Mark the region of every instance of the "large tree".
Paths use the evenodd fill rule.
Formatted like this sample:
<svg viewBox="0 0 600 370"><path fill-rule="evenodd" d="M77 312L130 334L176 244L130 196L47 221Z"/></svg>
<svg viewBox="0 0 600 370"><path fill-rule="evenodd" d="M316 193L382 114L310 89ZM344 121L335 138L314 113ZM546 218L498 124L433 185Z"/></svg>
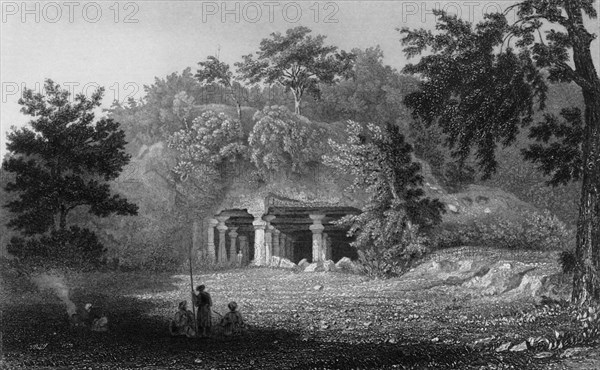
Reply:
<svg viewBox="0 0 600 370"><path fill-rule="evenodd" d="M3 169L16 175L6 186L7 191L16 193L19 197L5 205L15 216L9 221L8 226L21 231L26 235L42 234L50 230L66 231L69 212L78 207L87 206L92 215L103 217L113 214L126 215L136 215L138 207L116 194L111 194L110 181L118 177L122 169L131 159L125 151L125 134L119 127L119 123L109 119L95 120L94 109L100 106L104 88L97 89L89 98L82 94L77 95L71 102L70 93L50 80L46 80L43 93L36 93L30 89L26 90L19 101L23 113L34 117L26 128L14 129L8 135L7 148L11 154L2 162Z"/></svg>
<svg viewBox="0 0 600 370"><path fill-rule="evenodd" d="M230 69L229 64L221 61L216 56L209 56L206 61L203 61L198 63L200 67L195 76L201 83L210 84L216 83L222 86L225 90L229 98L235 103L239 121L242 122L242 103L245 91L239 82L235 81L235 77Z"/></svg>
<svg viewBox="0 0 600 370"><path fill-rule="evenodd" d="M495 149L499 142L506 146L513 144L520 128L530 126L530 137L538 143L524 151L525 158L538 163L542 171L551 177L550 184L559 184L581 179L581 193L576 246L576 265L573 284L572 302L583 304L600 301L600 80L594 66L590 45L596 36L585 28L584 17L597 18L593 0L525 0L515 4L502 14L489 14L476 26L440 11L435 12L438 17L437 31L401 29L406 56L412 57L430 51L417 63L406 67L404 71L424 76L420 91L407 97L406 102L413 109L415 114L430 123L437 122L448 136L449 143L459 161L467 160L474 146L478 165L487 177L496 170ZM559 118L547 113L541 122L533 123L535 108L544 109L548 82L574 83L581 89L585 106L582 120L580 110L566 107ZM514 10L517 16L516 22L508 22L506 14Z"/></svg>
<svg viewBox="0 0 600 370"><path fill-rule="evenodd" d="M286 30L285 36L278 32L272 33L270 38L262 39L256 58L251 54L243 56L243 61L235 64L241 77L252 84L262 82L269 84L278 83L290 90L294 97L296 114L301 114L301 101L306 92L318 98L320 91L319 84L334 84L340 76L344 76L351 70L353 55L344 51L337 52L337 47L324 45L325 35L310 36L311 30L302 26Z"/></svg>

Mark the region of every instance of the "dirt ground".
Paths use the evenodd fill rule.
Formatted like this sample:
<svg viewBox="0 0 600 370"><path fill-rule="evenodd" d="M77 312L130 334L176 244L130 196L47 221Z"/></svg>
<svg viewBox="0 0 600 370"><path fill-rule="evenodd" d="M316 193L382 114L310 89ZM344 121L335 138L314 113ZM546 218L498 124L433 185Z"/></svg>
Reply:
<svg viewBox="0 0 600 370"><path fill-rule="evenodd" d="M598 369L599 348L587 346L584 351L569 358L560 358L562 352L557 350L545 358L536 358L540 350L497 352L497 348L508 341L516 345L531 336L552 335L554 329L568 331L573 329L575 324L564 307L535 307L531 300L504 300L492 297L477 297L458 294L453 287L410 279L374 280L346 273L308 273L266 268L247 268L193 276L195 284L204 283L214 300L214 311L223 314L229 301L236 301L249 326L242 338L228 339L217 333L210 339L171 338L166 327L180 300L190 300L190 278L184 275L104 272L65 275L64 282L69 288L69 296L78 307L90 302L101 307L108 313L110 330L104 333L69 328L65 306L50 289L41 291L23 275L2 273L2 367L12 369L190 369L494 369Z"/></svg>

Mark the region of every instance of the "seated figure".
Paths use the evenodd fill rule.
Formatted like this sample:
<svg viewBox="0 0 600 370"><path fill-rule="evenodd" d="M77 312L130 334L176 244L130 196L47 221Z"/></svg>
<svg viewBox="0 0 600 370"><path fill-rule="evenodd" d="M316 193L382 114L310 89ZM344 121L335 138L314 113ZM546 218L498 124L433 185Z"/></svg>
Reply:
<svg viewBox="0 0 600 370"><path fill-rule="evenodd" d="M173 336L182 336L184 335L189 338L195 336L194 321L193 313L187 309L187 301L181 301L178 306L178 310L171 321L169 327L170 334Z"/></svg>
<svg viewBox="0 0 600 370"><path fill-rule="evenodd" d="M244 322L243 318L241 314L237 309L237 303L233 301L228 304L229 311L221 320L221 325L224 329L224 336L237 336L242 334L244 327Z"/></svg>

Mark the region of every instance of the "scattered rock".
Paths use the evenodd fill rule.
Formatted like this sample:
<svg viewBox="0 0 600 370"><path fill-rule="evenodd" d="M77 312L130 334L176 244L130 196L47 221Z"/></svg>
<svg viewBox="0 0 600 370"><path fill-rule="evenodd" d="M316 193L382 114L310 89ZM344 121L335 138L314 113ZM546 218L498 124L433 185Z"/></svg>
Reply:
<svg viewBox="0 0 600 370"><path fill-rule="evenodd" d="M511 353L512 352L520 352L524 351L528 349L526 341L524 341L510 348Z"/></svg>
<svg viewBox="0 0 600 370"><path fill-rule="evenodd" d="M302 259L302 260L298 262L298 267L302 268L302 269L306 268L309 264L310 263L306 260L308 259Z"/></svg>
<svg viewBox="0 0 600 370"><path fill-rule="evenodd" d="M350 258L346 257L343 257L335 264L336 268L342 270L350 271L354 271L355 269L355 265Z"/></svg>
<svg viewBox="0 0 600 370"><path fill-rule="evenodd" d="M549 352L545 351L547 352L542 352L535 354L537 355L532 356L537 359L542 359L551 357L555 354L553 352Z"/></svg>
<svg viewBox="0 0 600 370"><path fill-rule="evenodd" d="M326 272L334 272L338 269L337 268L335 264L332 260L327 260L323 262L323 267Z"/></svg>
<svg viewBox="0 0 600 370"><path fill-rule="evenodd" d="M41 344L36 344L30 345L31 350L32 349L39 350L44 350L48 345L48 343L39 343Z"/></svg>
<svg viewBox="0 0 600 370"><path fill-rule="evenodd" d="M431 341L432 343L436 343L439 342L440 338L439 340L439 337L434 337L436 338L432 338Z"/></svg>
<svg viewBox="0 0 600 370"><path fill-rule="evenodd" d="M486 207L484 210L484 213L488 214L492 213L491 212L490 208Z"/></svg>
<svg viewBox="0 0 600 370"><path fill-rule="evenodd" d="M578 347L574 347L572 348L566 349L564 352L560 354L560 357L563 358L569 358L588 351L589 349L590 348Z"/></svg>
<svg viewBox="0 0 600 370"><path fill-rule="evenodd" d="M279 265L280 268L286 268L291 269L296 267L297 265L289 260L290 259L282 258L281 259Z"/></svg>
<svg viewBox="0 0 600 370"><path fill-rule="evenodd" d="M272 256L271 263L270 262L270 267L278 267L280 266L281 258L277 256Z"/></svg>
<svg viewBox="0 0 600 370"><path fill-rule="evenodd" d="M319 291L323 289L323 286L321 285L315 285L313 288L313 290Z"/></svg>
<svg viewBox="0 0 600 370"><path fill-rule="evenodd" d="M495 351L498 352L504 352L509 350L512 344L511 342L508 342L504 343L497 348L496 349Z"/></svg>
<svg viewBox="0 0 600 370"><path fill-rule="evenodd" d="M486 345L490 343L495 338L493 337L487 337L485 338L479 339L474 342L473 345L477 346L482 345Z"/></svg>
<svg viewBox="0 0 600 370"><path fill-rule="evenodd" d="M310 263L312 264L308 264L304 269L304 272L315 272L317 270L318 266L318 264L316 263Z"/></svg>
<svg viewBox="0 0 600 370"><path fill-rule="evenodd" d="M459 211L456 205L452 204L448 204L446 205L448 209L448 210L454 213L459 213Z"/></svg>

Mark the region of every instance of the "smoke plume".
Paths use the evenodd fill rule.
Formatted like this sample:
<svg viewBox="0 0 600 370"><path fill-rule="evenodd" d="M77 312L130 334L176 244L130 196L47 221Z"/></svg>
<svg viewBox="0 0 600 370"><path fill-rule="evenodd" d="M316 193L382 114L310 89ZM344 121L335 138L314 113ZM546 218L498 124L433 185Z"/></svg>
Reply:
<svg viewBox="0 0 600 370"><path fill-rule="evenodd" d="M44 273L32 277L32 280L37 286L41 291L46 290L51 290L63 303L66 307L66 310L69 316L70 316L76 312L76 306L73 302L69 297L69 289L66 284L62 275L57 275Z"/></svg>

